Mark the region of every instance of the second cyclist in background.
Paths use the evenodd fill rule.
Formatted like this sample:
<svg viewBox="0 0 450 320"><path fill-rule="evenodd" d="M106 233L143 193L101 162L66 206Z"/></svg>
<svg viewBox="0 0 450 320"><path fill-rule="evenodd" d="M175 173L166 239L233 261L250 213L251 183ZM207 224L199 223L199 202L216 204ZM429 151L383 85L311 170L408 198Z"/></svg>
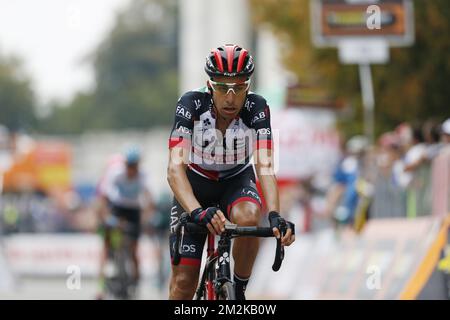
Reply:
<svg viewBox="0 0 450 320"><path fill-rule="evenodd" d="M153 201L147 177L140 169L141 154L137 147L127 149L121 161L115 161L102 179L98 188L99 208L100 223L103 225L112 225L125 222L132 230L130 235L132 239L132 257L134 270L133 274L135 285L137 285L140 277L138 254L138 241L141 229L141 221L147 221L153 211ZM104 246L101 258L100 267L100 277L101 291L98 298L102 298L104 287L104 271L108 256L109 248L110 244L107 230L106 228L104 238ZM145 218L140 216L145 214Z"/></svg>

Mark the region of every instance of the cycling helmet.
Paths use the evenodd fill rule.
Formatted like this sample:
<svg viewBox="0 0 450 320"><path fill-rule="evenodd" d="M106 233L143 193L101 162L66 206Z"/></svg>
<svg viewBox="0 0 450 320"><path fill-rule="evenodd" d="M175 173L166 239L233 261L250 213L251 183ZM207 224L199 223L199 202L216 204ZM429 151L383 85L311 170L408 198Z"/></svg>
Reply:
<svg viewBox="0 0 450 320"><path fill-rule="evenodd" d="M254 70L254 65L252 56L248 52L247 50L237 45L228 44L212 50L206 59L205 70L209 77L218 76L246 76L249 78L252 74Z"/></svg>
<svg viewBox="0 0 450 320"><path fill-rule="evenodd" d="M125 162L130 165L137 164L140 160L141 156L140 155L139 149L135 147L131 147L125 151Z"/></svg>

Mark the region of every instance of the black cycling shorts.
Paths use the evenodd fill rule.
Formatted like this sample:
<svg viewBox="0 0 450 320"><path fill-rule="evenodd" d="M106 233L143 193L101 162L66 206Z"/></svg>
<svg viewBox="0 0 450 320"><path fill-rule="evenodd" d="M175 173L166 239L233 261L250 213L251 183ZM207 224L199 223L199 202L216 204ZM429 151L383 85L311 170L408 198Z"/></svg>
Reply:
<svg viewBox="0 0 450 320"><path fill-rule="evenodd" d="M225 215L229 221L233 220L230 216L231 210L237 203L244 201L249 201L255 203L261 208L262 204L259 194L256 188L255 177L252 165L241 173L234 177L220 181L214 181L203 177L195 173L188 169L187 174L188 179L192 187L194 195L203 208L218 206ZM193 235L183 234L181 244L183 253L180 260L180 265L189 265L200 266L202 257L204 244L206 239L206 234L191 234ZM175 241L175 228L178 222L180 215L185 211L174 197L171 212L170 237L170 253L173 258L173 248Z"/></svg>
<svg viewBox="0 0 450 320"><path fill-rule="evenodd" d="M120 206L115 205L110 202L110 209L112 214L120 219L124 219L126 222L130 224L130 231L129 234L133 240L138 240L141 232L140 223L140 209L134 208L128 208Z"/></svg>

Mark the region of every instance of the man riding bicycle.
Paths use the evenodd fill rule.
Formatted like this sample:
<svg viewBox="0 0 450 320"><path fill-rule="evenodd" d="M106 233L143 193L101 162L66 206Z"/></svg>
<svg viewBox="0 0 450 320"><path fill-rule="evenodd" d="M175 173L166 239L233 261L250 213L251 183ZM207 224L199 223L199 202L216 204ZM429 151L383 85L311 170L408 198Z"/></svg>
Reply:
<svg viewBox="0 0 450 320"><path fill-rule="evenodd" d="M207 56L205 70L209 77L206 87L187 92L179 100L176 107L175 122L169 141L170 152L168 170L168 182L175 196L171 213L171 255L173 256L174 231L182 212L189 212L193 221L206 226L212 234L222 234L227 220L240 226L257 226L260 220L262 203L256 187L256 178L251 160L252 158L269 213L269 222L276 237L280 237L279 226L284 222L279 213L279 199L276 179L273 168L272 143L269 108L264 98L249 91L251 76L254 70L253 59L247 50L237 45L225 45L214 50ZM179 266L172 265L169 299L192 299L197 285L206 234L184 234L181 243L182 253ZM240 300L245 299L245 292L259 248L258 238L236 238L233 245L234 275L236 298ZM286 221L288 227L281 244L289 247L295 240L293 223Z"/></svg>
<svg viewBox="0 0 450 320"><path fill-rule="evenodd" d="M127 231L131 239L131 255L132 259L134 284L137 285L140 276L138 256L138 241L141 229L141 212L143 207L146 215L150 215L153 210L153 203L149 187L144 173L140 171L139 165L141 157L138 148L132 147L125 151L123 162L119 165L114 166L105 176L99 187L100 213L100 219L103 225L109 226L105 229L104 242L104 250L101 258L100 271L100 276L101 290L104 291L104 270L108 256L110 245L109 227L127 224ZM102 298L104 292L100 292L98 296Z"/></svg>

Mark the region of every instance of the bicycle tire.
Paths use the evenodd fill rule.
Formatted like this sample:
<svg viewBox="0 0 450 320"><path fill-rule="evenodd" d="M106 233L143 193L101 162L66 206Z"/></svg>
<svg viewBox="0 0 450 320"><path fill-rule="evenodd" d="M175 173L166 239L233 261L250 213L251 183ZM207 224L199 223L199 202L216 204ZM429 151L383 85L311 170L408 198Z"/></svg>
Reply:
<svg viewBox="0 0 450 320"><path fill-rule="evenodd" d="M112 243L110 247L111 261L114 265L115 271L115 275L105 277L105 284L106 294L113 299L126 300L135 299L135 283L134 283L130 273L131 263L131 259L128 241L120 231L117 231L116 236L116 241Z"/></svg>
<svg viewBox="0 0 450 320"><path fill-rule="evenodd" d="M218 291L218 297L217 295L218 300L236 300L235 291L234 286L232 282L225 282L220 288Z"/></svg>

